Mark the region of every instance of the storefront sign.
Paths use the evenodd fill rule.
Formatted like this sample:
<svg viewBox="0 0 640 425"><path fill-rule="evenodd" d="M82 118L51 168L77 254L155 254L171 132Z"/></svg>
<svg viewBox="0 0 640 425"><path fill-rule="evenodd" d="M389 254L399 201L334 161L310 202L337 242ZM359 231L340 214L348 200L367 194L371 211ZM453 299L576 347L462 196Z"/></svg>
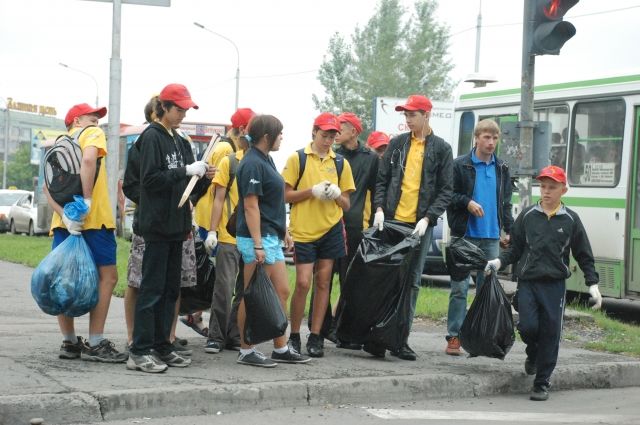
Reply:
<svg viewBox="0 0 640 425"><path fill-rule="evenodd" d="M57 114L55 107L50 106L30 104L15 101L11 98L7 98L7 105L8 109L32 113L37 113L43 115L47 115L56 116Z"/></svg>

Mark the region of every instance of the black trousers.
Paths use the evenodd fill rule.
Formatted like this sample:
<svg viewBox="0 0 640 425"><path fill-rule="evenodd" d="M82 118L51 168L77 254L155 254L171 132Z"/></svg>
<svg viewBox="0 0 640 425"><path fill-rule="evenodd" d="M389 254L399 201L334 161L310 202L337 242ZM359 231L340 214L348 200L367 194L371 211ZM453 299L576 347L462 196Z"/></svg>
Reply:
<svg viewBox="0 0 640 425"><path fill-rule="evenodd" d="M172 351L170 340L170 333L175 313L175 308L180 289L181 262L183 241L146 241L142 265L142 277L135 308L133 338L131 353L138 355L150 354L152 348L164 356Z"/></svg>
<svg viewBox="0 0 640 425"><path fill-rule="evenodd" d="M519 280L518 285L518 302L519 322L517 327L523 341L527 345L526 349L527 357L537 365L537 373L534 380L534 385L549 385L549 380L557 362L565 302L565 280L537 282Z"/></svg>

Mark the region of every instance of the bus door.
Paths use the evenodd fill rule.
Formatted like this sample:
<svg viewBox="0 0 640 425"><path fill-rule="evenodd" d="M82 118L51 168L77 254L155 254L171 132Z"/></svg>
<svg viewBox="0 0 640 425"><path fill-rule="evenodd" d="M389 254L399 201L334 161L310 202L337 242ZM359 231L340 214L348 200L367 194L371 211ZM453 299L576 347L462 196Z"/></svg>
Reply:
<svg viewBox="0 0 640 425"><path fill-rule="evenodd" d="M630 249L627 251L630 255L628 263L629 265L629 282L627 291L631 291L640 292L640 175L639 171L640 153L640 106L636 106L634 112L633 151L633 164L632 162L633 177L630 182L632 199L630 215L631 219L629 237Z"/></svg>

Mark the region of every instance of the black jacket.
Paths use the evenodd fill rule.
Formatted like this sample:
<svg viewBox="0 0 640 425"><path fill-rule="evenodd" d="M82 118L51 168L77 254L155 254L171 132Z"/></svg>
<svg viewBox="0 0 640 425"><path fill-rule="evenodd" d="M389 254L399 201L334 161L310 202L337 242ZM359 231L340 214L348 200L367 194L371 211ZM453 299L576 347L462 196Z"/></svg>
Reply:
<svg viewBox="0 0 640 425"><path fill-rule="evenodd" d="M472 161L471 152L455 159L453 169L453 195L452 200L447 210L447 220L450 228L452 236L462 237L466 234L469 215L467 207L472 198L475 185L476 171ZM512 187L509 169L507 164L496 157L495 160L497 185L496 189L497 195L497 207L499 228L504 230L509 235L513 222L511 198L512 198Z"/></svg>
<svg viewBox="0 0 640 425"><path fill-rule="evenodd" d="M429 226L436 226L438 217L444 213L451 200L453 189L452 175L453 171L453 162L451 146L433 133L426 137L425 155L422 166L422 173L418 199L417 216L418 220L426 216L429 220ZM374 202L375 209L382 206L386 219L393 219L401 196L401 189L406 161L410 146L411 132L398 135L392 139L379 165Z"/></svg>
<svg viewBox="0 0 640 425"><path fill-rule="evenodd" d="M511 234L511 242L509 248L502 252L499 258L503 267L513 263L518 262L516 273L519 279L540 282L555 280L562 280L570 277L569 258L570 250L584 275L586 285L590 286L599 282L599 276L594 267L594 260L590 244L586 232L578 214L562 205L557 214L548 218L538 203L523 210L515 221Z"/></svg>
<svg viewBox="0 0 640 425"><path fill-rule="evenodd" d="M160 123L152 123L140 136L130 150L123 188L127 187L132 199L135 203L136 167L139 167L138 181L139 197L137 210L138 218L138 230L146 241L176 241L183 240L191 230L192 220L189 202L178 208L178 204L190 178L186 173L186 165L194 162L194 156L189 143L174 132L173 138ZM211 180L206 178L200 178L194 189L194 193L201 194L209 187Z"/></svg>

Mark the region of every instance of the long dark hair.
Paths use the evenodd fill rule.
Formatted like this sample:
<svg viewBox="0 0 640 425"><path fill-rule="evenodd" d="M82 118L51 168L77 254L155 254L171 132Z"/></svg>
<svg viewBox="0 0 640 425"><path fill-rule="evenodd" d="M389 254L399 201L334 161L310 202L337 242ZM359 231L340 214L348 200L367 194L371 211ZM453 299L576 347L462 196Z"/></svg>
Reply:
<svg viewBox="0 0 640 425"><path fill-rule="evenodd" d="M247 132L249 137L247 138L252 146L258 143L263 136L266 136L268 145L270 151L283 129L283 125L279 119L272 115L256 115L249 121Z"/></svg>

